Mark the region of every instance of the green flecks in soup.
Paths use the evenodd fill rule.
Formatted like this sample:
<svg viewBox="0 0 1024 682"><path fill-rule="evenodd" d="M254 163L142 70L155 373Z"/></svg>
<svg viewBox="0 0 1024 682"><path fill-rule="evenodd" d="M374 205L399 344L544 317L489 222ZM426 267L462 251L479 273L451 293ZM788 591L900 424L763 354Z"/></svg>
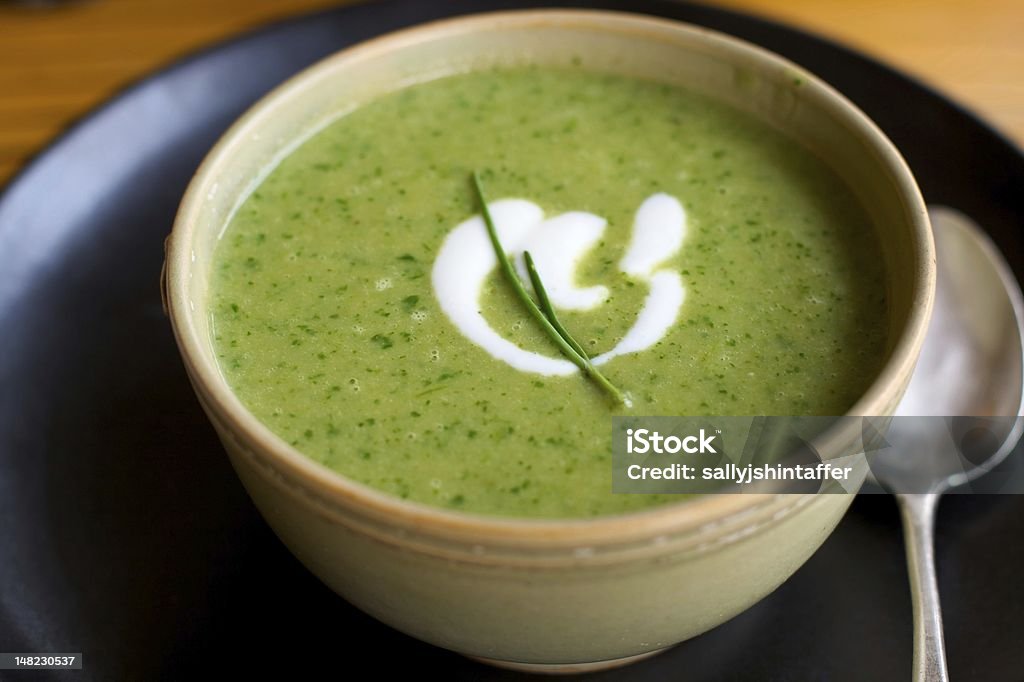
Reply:
<svg viewBox="0 0 1024 682"><path fill-rule="evenodd" d="M534 359L566 362L547 334L532 322L497 267L480 273L474 308L454 318L437 291L439 253L454 230L480 212L467 178L481 168L490 204L523 209L519 222L574 214L578 240L543 244L549 269L537 258L546 285L558 278L559 253L576 252L575 269L563 276L560 319L592 357L624 345L657 283L684 297L676 308L662 306L659 320L671 322L647 347L610 358L600 369L631 397L635 414L842 414L860 397L882 365L886 340L883 265L874 229L851 193L824 164L782 135L740 112L692 93L650 82L569 69L525 68L460 75L410 87L361 107L314 136L275 168L236 213L216 251L211 297L216 352L227 381L249 409L280 436L310 457L358 481L407 500L479 513L535 517L581 517L629 511L680 498L611 493L610 416L625 410L579 373L547 374L515 367L463 328L477 318L500 339ZM630 247L641 238L640 208L654 196L669 197L684 213L664 235L655 231L647 263L628 267ZM457 250L444 273L456 277L471 270ZM681 244L658 247L681 234Z"/></svg>

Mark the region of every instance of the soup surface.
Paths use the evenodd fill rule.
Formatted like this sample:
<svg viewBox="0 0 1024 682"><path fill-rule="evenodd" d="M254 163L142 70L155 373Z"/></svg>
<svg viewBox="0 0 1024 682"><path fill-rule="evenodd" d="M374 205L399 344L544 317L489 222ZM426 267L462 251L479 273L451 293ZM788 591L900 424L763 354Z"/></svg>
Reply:
<svg viewBox="0 0 1024 682"><path fill-rule="evenodd" d="M611 415L843 414L881 369L886 344L884 269L874 228L853 195L827 166L788 138L743 113L683 89L574 68L522 67L457 75L409 87L362 106L322 129L281 162L235 212L216 250L211 295L215 347L223 373L243 403L285 441L343 475L404 499L477 513L530 517L585 517L633 510L678 500L677 496L611 494ZM632 399L632 407L617 406L569 363L522 306L497 267L468 178L479 169L506 251L530 250L566 329L602 364L600 369Z"/></svg>

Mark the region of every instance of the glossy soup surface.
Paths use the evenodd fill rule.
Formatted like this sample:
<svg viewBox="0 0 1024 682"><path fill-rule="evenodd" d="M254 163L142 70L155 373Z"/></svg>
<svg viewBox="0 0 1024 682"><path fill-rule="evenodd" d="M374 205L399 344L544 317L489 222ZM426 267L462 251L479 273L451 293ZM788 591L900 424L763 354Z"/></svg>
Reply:
<svg viewBox="0 0 1024 682"><path fill-rule="evenodd" d="M419 84L362 106L316 134L276 167L233 216L216 251L211 299L215 345L222 371L241 400L278 435L310 457L358 481L405 499L470 512L529 517L583 517L628 511L680 499L672 496L611 494L610 416L625 412L582 375L537 372L563 357L518 301L494 264L493 248L438 258L453 229L481 212L468 179L479 168L492 210L504 204L525 226L531 210L550 218L576 212L532 231L549 264L567 264L574 305L557 311L565 326L593 357L617 346L649 303L661 305L661 316L647 328L647 347L611 358L600 368L632 398L634 414L843 414L869 385L882 364L886 339L884 270L874 229L852 194L822 162L784 136L731 108L681 89L629 78L547 67L477 72ZM527 368L513 366L459 325L486 327L527 358ZM653 196L684 211L685 227L652 209L648 233L637 212ZM635 244L643 273L625 272L624 257ZM555 269L539 267L542 279L558 284ZM466 239L486 238L478 218ZM653 272L667 284L655 302Z"/></svg>

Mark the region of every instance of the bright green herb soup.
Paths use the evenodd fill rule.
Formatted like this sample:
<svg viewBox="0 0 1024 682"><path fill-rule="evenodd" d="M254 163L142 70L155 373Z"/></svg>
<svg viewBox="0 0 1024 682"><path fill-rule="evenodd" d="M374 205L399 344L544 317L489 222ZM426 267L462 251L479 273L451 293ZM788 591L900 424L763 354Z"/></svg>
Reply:
<svg viewBox="0 0 1024 682"><path fill-rule="evenodd" d="M584 517L638 509L680 498L611 493L610 416L627 411L579 373L555 375L517 369L468 336L437 294L439 276L450 284L484 256L436 262L453 229L480 213L468 177L480 168L492 209L501 199L523 198L549 218L574 210L608 221L575 263L574 285L600 300L558 312L563 323L593 357L616 347L637 320L654 285L652 277L626 272L624 256L642 230L638 207L656 194L686 212L682 244L647 249L670 289L682 284L683 302L660 317L671 322L650 346L609 359L601 370L633 399L633 414L843 414L867 387L881 366L886 344L884 274L877 240L866 213L832 171L793 142L746 115L692 93L648 82L569 69L525 68L455 76L411 87L359 108L315 135L274 169L234 215L216 252L211 300L216 349L223 372L240 399L276 433L310 457L358 481L405 499L470 512L531 517ZM487 265L473 299L486 327L534 359L564 360L549 337L530 319L497 269ZM565 250L554 244L549 259Z"/></svg>

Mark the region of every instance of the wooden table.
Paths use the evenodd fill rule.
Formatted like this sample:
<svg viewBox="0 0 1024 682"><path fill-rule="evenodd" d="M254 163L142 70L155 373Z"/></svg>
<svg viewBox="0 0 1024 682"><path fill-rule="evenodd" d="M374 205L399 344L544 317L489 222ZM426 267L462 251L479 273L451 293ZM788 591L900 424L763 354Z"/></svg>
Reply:
<svg viewBox="0 0 1024 682"><path fill-rule="evenodd" d="M26 3L0 0L0 185L68 124L127 84L185 54L236 33L290 15L341 4L330 0L88 0ZM802 26L853 45L923 78L979 112L1020 144L1024 141L1024 0L786 0L719 0L721 4Z"/></svg>

